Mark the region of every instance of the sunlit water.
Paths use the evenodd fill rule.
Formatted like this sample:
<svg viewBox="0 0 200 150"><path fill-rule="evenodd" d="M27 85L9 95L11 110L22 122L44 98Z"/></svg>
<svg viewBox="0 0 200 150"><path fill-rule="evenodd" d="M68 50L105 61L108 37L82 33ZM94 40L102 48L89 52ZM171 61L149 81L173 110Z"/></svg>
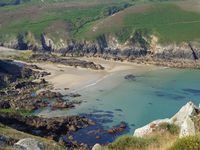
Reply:
<svg viewBox="0 0 200 150"><path fill-rule="evenodd" d="M135 129L144 125L154 120L163 118L170 117L176 113L184 104L191 100L198 105L200 102L200 71L196 70L183 69L174 69L160 68L155 70L149 71L143 71L138 73L133 70L122 71L114 74L110 75L103 80L97 84L87 88L78 92L83 95L80 99L84 101L81 105L78 106L74 109L66 111L57 111L51 114L64 115L72 115L79 114L86 115L97 122L99 124L94 128L89 128L87 131L83 130L78 133L74 136L82 142L86 142L91 145L95 143L106 143L114 140L118 135L112 135L102 134L100 139L95 139L91 134L85 133L91 130L96 130L102 128L107 129L118 124L122 121L128 123L128 128L123 134L133 134ZM124 80L124 76L128 74L132 74L136 76L135 81ZM98 133L94 135L95 137Z"/></svg>

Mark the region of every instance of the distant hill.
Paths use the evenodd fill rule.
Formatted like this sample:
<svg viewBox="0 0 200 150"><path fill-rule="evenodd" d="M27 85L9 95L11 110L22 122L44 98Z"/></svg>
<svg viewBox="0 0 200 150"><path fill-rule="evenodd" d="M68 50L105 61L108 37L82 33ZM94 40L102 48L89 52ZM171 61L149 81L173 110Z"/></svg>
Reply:
<svg viewBox="0 0 200 150"><path fill-rule="evenodd" d="M120 43L124 43L132 37L138 32L147 38L147 39L154 35L159 43L176 43L196 41L200 41L200 2L197 0L8 0L10 1L0 0L0 4L7 4L0 8L0 45L16 45L20 40L31 45L40 45L41 41L41 35L45 34L57 47L61 47L69 40L77 40L75 41L86 40L93 41L98 39L101 36L114 36ZM13 5L15 4L22 4L20 5Z"/></svg>

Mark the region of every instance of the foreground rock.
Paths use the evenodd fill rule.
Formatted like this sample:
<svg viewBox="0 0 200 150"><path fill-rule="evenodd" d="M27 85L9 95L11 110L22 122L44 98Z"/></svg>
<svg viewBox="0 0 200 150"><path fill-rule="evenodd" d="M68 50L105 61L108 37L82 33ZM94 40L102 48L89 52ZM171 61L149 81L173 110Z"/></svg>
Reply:
<svg viewBox="0 0 200 150"><path fill-rule="evenodd" d="M34 116L23 116L19 114L15 113L1 113L0 116L0 122L5 125L12 127L18 130L30 133L36 135L44 137L50 137L55 140L56 140L57 142L61 135L62 135L66 134L70 132L75 132L80 129L83 128L90 126L88 125L92 125L96 124L92 121L84 117L78 116L57 117L53 118L45 118Z"/></svg>
<svg viewBox="0 0 200 150"><path fill-rule="evenodd" d="M196 106L191 102L189 102L181 108L172 118L168 119L169 118L157 120L150 123L143 127L136 129L134 133L134 136L142 137L151 133L152 133L157 126L162 123L168 123L177 125L180 129L179 137L182 137L191 135L195 135L195 128L194 123L191 118L191 117L196 115L200 113L200 108Z"/></svg>
<svg viewBox="0 0 200 150"><path fill-rule="evenodd" d="M103 147L99 144L95 144L92 149L93 150L101 150L102 148Z"/></svg>
<svg viewBox="0 0 200 150"><path fill-rule="evenodd" d="M45 148L44 144L40 142L35 140L36 139L27 138L26 139L22 139L16 143L14 144L14 148L18 149L19 150L45 150Z"/></svg>

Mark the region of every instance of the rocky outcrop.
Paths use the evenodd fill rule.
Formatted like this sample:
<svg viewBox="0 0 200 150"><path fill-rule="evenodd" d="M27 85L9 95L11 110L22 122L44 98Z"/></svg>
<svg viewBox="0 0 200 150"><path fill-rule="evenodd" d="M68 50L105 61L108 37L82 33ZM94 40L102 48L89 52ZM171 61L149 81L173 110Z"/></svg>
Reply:
<svg viewBox="0 0 200 150"><path fill-rule="evenodd" d="M136 80L136 76L135 76L131 74L127 75L123 78L129 81L135 81Z"/></svg>
<svg viewBox="0 0 200 150"><path fill-rule="evenodd" d="M40 142L35 140L36 139L27 138L26 139L22 139L18 141L18 142L14 144L14 148L16 148L18 150L45 150L45 148L44 144Z"/></svg>
<svg viewBox="0 0 200 150"><path fill-rule="evenodd" d="M99 144L95 144L92 149L93 150L101 150L102 148L103 147Z"/></svg>
<svg viewBox="0 0 200 150"><path fill-rule="evenodd" d="M8 60L0 60L0 88L3 87L4 87L8 84L9 84L13 82L17 80L15 79L22 78L28 78L34 74L34 71L33 71L22 64L18 64Z"/></svg>
<svg viewBox="0 0 200 150"><path fill-rule="evenodd" d="M1 113L0 116L0 122L5 125L10 126L18 130L30 133L36 135L44 137L48 137L58 141L61 136L70 132L75 132L80 129L87 127L90 125L92 125L96 124L92 121L84 117L78 116L57 117L53 118L45 118L34 116L23 116L17 113Z"/></svg>
<svg viewBox="0 0 200 150"><path fill-rule="evenodd" d="M62 39L57 39L56 41L47 33L42 33L41 36L40 43L37 43L32 33L28 33L30 32L20 35L15 39L10 40L10 42L6 43L2 43L2 45L19 49L34 49L34 51L51 52L61 53L64 56L86 56L101 57L106 59L123 60L133 61L136 59L141 58L146 61L150 60L156 62L160 60L167 63L173 61L173 63L181 63L183 67L185 63L191 63L186 61L188 60L192 61L196 63L200 57L200 42L186 42L178 43L160 44L158 39L155 35L148 36L143 34L140 30L136 30L133 35L129 37L127 41L119 42L119 35L104 34L100 36L93 40L84 40ZM200 65L198 64L198 65L200 69Z"/></svg>
<svg viewBox="0 0 200 150"><path fill-rule="evenodd" d="M142 137L151 133L152 133L157 126L162 123L168 123L177 125L180 129L179 137L182 137L190 135L195 135L195 129L194 124L191 118L191 117L200 113L200 108L196 106L191 102L189 102L181 108L172 118L168 119L169 118L154 121L150 123L143 127L136 129L134 133L134 136Z"/></svg>
<svg viewBox="0 0 200 150"><path fill-rule="evenodd" d="M42 62L47 61L52 63L63 64L63 65L76 67L87 68L95 70L103 70L104 68L104 67L98 64L96 64L93 62L82 60L71 58L62 58L51 55L40 54L37 54L33 55L32 56L30 59L33 61Z"/></svg>

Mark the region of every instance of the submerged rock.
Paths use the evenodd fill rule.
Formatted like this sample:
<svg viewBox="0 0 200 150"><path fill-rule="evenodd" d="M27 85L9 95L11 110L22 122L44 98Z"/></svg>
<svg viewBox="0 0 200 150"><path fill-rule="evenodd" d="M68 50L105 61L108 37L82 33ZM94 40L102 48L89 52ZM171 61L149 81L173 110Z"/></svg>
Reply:
<svg viewBox="0 0 200 150"><path fill-rule="evenodd" d="M119 133L124 131L127 127L126 123L122 122L117 126L113 127L107 130L108 133L111 134Z"/></svg>
<svg viewBox="0 0 200 150"><path fill-rule="evenodd" d="M136 80L136 76L135 76L131 74L127 75L124 77L124 78L129 81L135 81Z"/></svg>
<svg viewBox="0 0 200 150"><path fill-rule="evenodd" d="M155 128L159 125L163 123L168 123L177 125L180 129L179 137L182 137L191 135L195 135L195 128L194 123L191 118L191 117L196 115L200 113L200 108L196 106L191 102L189 102L181 108L173 117L169 119L169 118L157 120L152 122L148 124L143 127L136 129L134 133L134 136L142 137L151 133L152 133Z"/></svg>
<svg viewBox="0 0 200 150"><path fill-rule="evenodd" d="M44 144L40 142L35 140L36 139L27 138L26 139L22 139L16 143L14 145L15 148L19 150L45 150L45 148Z"/></svg>

